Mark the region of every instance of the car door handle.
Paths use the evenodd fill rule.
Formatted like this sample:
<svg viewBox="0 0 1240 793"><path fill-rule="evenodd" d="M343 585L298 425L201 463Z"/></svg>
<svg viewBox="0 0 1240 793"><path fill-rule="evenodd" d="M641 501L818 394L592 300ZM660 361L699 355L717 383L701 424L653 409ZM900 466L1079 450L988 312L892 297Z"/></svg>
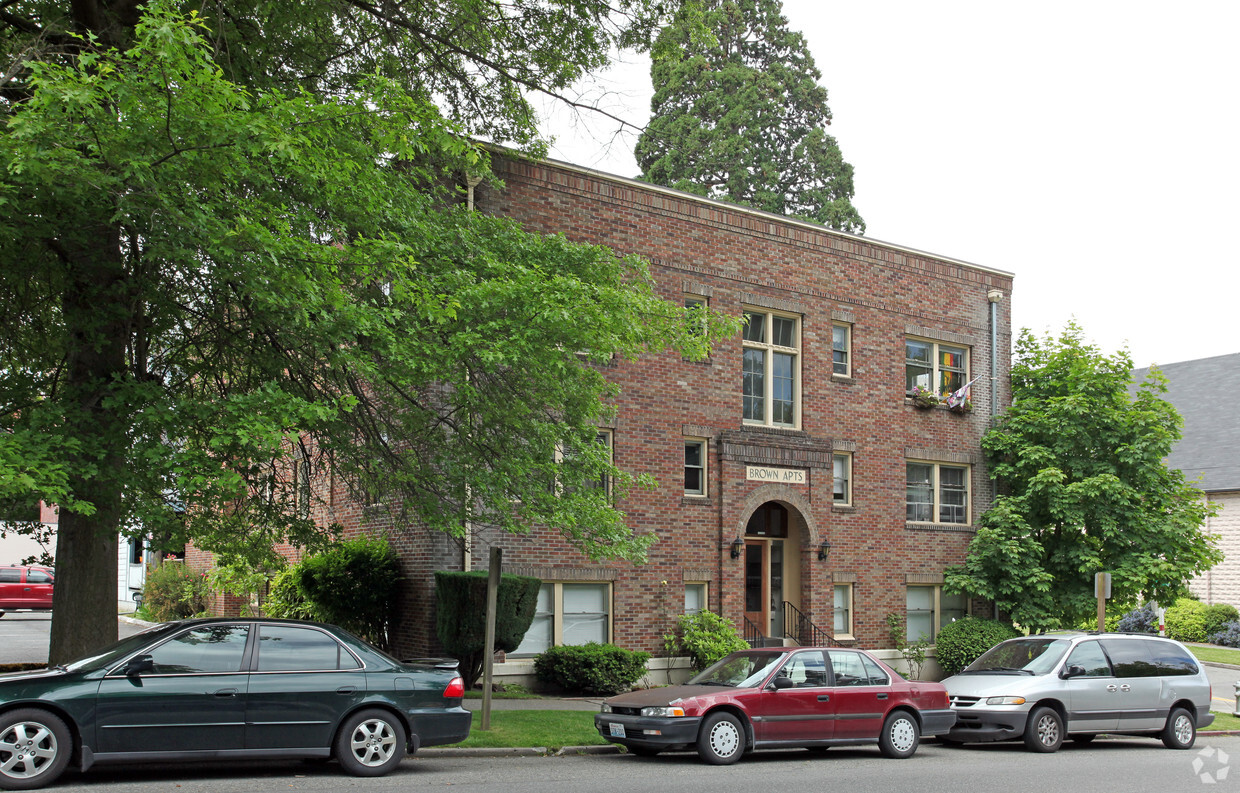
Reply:
<svg viewBox="0 0 1240 793"><path fill-rule="evenodd" d="M1120 691L1124 692L1128 692L1132 690L1131 689L1129 685L1125 684L1120 686Z"/></svg>
<svg viewBox="0 0 1240 793"><path fill-rule="evenodd" d="M224 688L226 689L221 689L214 692L215 697L223 698L232 697L237 694L237 688Z"/></svg>
<svg viewBox="0 0 1240 793"><path fill-rule="evenodd" d="M1107 685L1106 690L1109 692L1115 692L1119 689L1118 688L1115 684L1109 684L1111 685Z"/></svg>
<svg viewBox="0 0 1240 793"><path fill-rule="evenodd" d="M878 700L884 700L888 699L888 693L880 693L876 695Z"/></svg>
<svg viewBox="0 0 1240 793"><path fill-rule="evenodd" d="M822 702L828 702L831 696L824 694L817 696L817 701Z"/></svg>
<svg viewBox="0 0 1240 793"><path fill-rule="evenodd" d="M355 693L357 689L356 686L343 686L337 689L338 694L346 695L350 695Z"/></svg>

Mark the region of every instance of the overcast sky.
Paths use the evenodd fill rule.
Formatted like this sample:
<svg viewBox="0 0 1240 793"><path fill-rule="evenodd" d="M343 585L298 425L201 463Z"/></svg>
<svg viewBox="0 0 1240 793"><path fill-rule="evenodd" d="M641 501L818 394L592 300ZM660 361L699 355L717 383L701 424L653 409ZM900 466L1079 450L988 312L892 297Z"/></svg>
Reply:
<svg viewBox="0 0 1240 793"><path fill-rule="evenodd" d="M855 205L867 223L866 236L1015 273L1012 327L1057 332L1074 316L1091 339L1108 354L1126 345L1138 367L1240 352L1235 316L1240 313L1240 250L1230 236L1240 214L1240 2L1190 0L1178 3L1045 0L1039 3L885 0L784 0L789 26L805 35L820 71L834 119L830 129L855 171ZM549 119L543 128L559 138L550 156L627 177L639 173L632 155L633 136L615 136L615 121L572 118L544 107ZM587 96L639 126L649 117L649 62L629 53Z"/></svg>

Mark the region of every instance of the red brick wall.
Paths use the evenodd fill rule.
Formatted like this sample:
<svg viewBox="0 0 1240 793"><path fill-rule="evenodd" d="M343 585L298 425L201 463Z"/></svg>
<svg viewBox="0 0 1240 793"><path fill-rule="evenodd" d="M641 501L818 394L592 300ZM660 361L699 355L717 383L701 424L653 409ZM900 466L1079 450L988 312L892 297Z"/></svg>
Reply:
<svg viewBox="0 0 1240 793"><path fill-rule="evenodd" d="M647 565L593 564L552 532L536 530L523 537L476 534L471 565L484 568L492 542L505 548L505 568L553 579L613 581L613 638L621 647L660 650L666 614L680 612L683 581L709 574L710 607L740 625L743 606L742 561L730 559L729 547L756 508L773 499L785 504L796 527L786 553L803 574L799 591L785 593L822 628L832 627L832 576L854 581L854 632L863 647L889 647L886 614L905 612L905 585L934 580L946 566L962 560L973 528L912 526L905 522L905 460L919 458L972 463L971 510L976 520L993 495L978 447L994 399L1006 405L1012 279L1004 273L562 166L497 160L504 189L478 188L478 210L517 219L530 231L554 233L646 257L664 297L679 302L685 293L707 294L711 308L734 315L753 303L801 313L801 431L752 428L741 425L740 338L723 341L706 362L692 363L667 354L614 364L607 372L622 388L614 431L615 462L624 469L653 473L661 484L656 491L636 491L620 505L634 531L658 535ZM349 501L338 484L319 482L333 493L319 517L344 524L348 533L392 530L409 582L398 631L398 655L434 653L433 570L460 567L461 543L407 526L397 530ZM973 387L973 414L914 408L904 397L904 339L907 333L970 346L970 376L984 375ZM708 498L686 498L682 490L684 437L709 436ZM831 449L853 451L853 506L832 507ZM833 316L852 322L852 378L832 377L831 327ZM784 485L745 481L746 463L804 469L806 484ZM1004 292L998 305L999 395L991 394L988 290ZM824 538L832 543L828 561L818 561L816 549Z"/></svg>

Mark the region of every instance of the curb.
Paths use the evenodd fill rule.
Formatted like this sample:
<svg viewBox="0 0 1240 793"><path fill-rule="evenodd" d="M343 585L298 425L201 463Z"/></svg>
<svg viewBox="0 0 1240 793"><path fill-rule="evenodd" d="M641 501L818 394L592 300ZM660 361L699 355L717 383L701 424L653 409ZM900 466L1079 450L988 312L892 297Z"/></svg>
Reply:
<svg viewBox="0 0 1240 793"><path fill-rule="evenodd" d="M414 757L533 757L610 754L620 753L619 745L609 744L607 745L565 746L553 752L546 747L474 748L435 748L419 749Z"/></svg>

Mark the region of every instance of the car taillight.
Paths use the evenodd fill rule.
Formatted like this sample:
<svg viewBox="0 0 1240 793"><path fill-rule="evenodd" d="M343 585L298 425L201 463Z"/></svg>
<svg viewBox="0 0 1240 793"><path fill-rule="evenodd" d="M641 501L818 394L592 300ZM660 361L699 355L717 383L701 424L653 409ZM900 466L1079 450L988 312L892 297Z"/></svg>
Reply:
<svg viewBox="0 0 1240 793"><path fill-rule="evenodd" d="M463 679L459 676L452 679L443 692L444 698L463 698L464 694L464 688Z"/></svg>

